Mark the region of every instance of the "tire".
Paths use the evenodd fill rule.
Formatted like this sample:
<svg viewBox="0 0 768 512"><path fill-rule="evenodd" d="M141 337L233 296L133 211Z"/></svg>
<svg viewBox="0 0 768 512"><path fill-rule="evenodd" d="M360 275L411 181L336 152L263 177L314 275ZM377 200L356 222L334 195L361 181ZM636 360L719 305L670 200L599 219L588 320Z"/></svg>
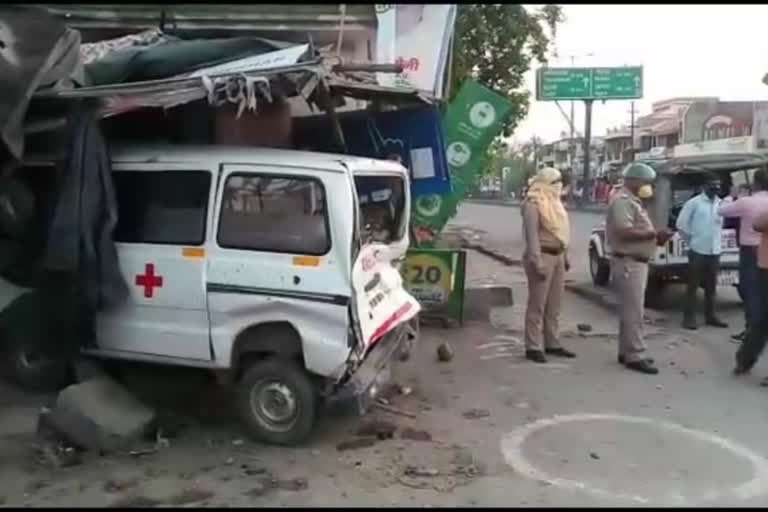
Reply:
<svg viewBox="0 0 768 512"><path fill-rule="evenodd" d="M591 245L589 251L589 262L590 272L593 282L596 286L607 286L610 279L610 266L607 260L603 258L600 258L593 244Z"/></svg>
<svg viewBox="0 0 768 512"><path fill-rule="evenodd" d="M650 308L656 308L661 304L661 300L663 296L664 286L665 282L656 277L649 276L644 299L644 306Z"/></svg>
<svg viewBox="0 0 768 512"><path fill-rule="evenodd" d="M236 389L236 406L241 420L246 428L247 434L257 440L270 444L291 446L300 444L307 439L314 426L318 407L318 394L307 372L294 361L273 357L253 362L245 368ZM277 416L275 408L289 408L292 399L294 412L287 411L290 417L283 421L269 418L270 414ZM269 397L278 402L266 403ZM271 412L266 409L273 405Z"/></svg>
<svg viewBox="0 0 768 512"><path fill-rule="evenodd" d="M2 342L3 346L2 355L4 360L5 372L11 381L30 391L54 391L59 390L71 383L71 374L68 362L65 358L56 356L49 353L38 344L25 340L4 338Z"/></svg>

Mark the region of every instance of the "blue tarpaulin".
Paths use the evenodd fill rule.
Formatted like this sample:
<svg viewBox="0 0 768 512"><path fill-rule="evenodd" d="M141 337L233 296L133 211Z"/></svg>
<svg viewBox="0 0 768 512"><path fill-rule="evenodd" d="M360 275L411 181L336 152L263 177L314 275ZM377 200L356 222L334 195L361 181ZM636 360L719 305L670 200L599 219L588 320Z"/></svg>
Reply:
<svg viewBox="0 0 768 512"><path fill-rule="evenodd" d="M349 154L379 158L386 158L391 155L398 155L405 166L410 170L412 179L411 192L413 196L429 194L445 194L451 192L451 187L441 127L441 117L436 107L428 106L374 114L341 116L341 123Z"/></svg>

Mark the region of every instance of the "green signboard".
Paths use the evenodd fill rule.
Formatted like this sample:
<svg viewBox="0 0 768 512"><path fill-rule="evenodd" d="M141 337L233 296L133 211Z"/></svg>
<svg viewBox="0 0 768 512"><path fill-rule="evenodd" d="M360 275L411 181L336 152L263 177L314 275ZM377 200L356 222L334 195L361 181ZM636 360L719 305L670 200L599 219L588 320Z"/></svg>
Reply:
<svg viewBox="0 0 768 512"><path fill-rule="evenodd" d="M420 249L408 249L403 269L403 276L405 288L418 300L422 307L422 316L437 318L450 322L462 323L463 316L466 263L466 252L462 250Z"/></svg>
<svg viewBox="0 0 768 512"><path fill-rule="evenodd" d="M412 222L416 229L427 228L438 234L450 218L455 215L459 203L468 191L478 170L485 162L487 150L493 140L501 131L504 123L512 108L512 104L503 97L472 80L468 79L463 84L457 95L449 105L443 118L442 127L446 149L446 156L450 171L452 191L449 195L424 195L413 197Z"/></svg>
<svg viewBox="0 0 768 512"><path fill-rule="evenodd" d="M537 101L601 99L636 99L642 97L643 79L643 67L590 68L541 68L537 70L536 83Z"/></svg>

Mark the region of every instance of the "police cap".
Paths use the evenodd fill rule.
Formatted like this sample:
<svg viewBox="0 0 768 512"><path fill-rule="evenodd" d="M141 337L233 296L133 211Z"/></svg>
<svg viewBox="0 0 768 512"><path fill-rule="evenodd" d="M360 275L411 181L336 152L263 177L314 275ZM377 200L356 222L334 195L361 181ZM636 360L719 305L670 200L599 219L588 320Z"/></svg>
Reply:
<svg viewBox="0 0 768 512"><path fill-rule="evenodd" d="M653 182L656 178L656 172L649 165L642 163L635 162L627 165L622 174L623 178L628 179L635 179L648 182Z"/></svg>

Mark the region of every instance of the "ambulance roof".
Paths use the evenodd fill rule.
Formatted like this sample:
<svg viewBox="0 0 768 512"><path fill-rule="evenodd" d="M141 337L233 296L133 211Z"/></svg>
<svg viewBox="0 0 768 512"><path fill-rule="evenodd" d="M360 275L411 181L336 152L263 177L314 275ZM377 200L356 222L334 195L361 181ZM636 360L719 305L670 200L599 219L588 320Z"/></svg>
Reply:
<svg viewBox="0 0 768 512"><path fill-rule="evenodd" d="M353 172L403 172L403 167L397 162L347 155L317 152L251 147L215 145L149 145L144 144L133 146L116 146L111 149L113 163L201 163L206 162L217 166L221 164L250 164L298 167L332 172L347 172L346 167Z"/></svg>

